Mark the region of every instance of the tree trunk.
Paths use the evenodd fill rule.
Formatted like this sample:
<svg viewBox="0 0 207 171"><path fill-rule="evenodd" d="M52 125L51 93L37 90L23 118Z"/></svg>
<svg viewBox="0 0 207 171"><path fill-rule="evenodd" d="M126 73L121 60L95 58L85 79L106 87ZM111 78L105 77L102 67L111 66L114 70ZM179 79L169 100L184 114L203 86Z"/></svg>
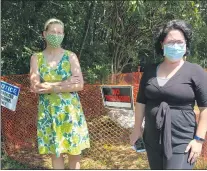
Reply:
<svg viewBox="0 0 207 171"><path fill-rule="evenodd" d="M97 2L93 1L92 1L90 5L88 13L86 17L85 24L85 31L83 36L83 40L81 45L79 54L79 58L81 58L81 56L85 43L88 33L90 27L91 19L92 19L95 8L95 3Z"/></svg>

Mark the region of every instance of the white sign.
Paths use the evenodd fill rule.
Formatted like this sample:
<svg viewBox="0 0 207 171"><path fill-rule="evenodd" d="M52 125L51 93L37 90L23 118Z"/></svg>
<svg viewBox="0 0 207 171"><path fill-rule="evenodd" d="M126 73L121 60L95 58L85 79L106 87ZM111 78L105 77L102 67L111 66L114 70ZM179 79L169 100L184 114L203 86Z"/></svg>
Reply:
<svg viewBox="0 0 207 171"><path fill-rule="evenodd" d="M3 81L1 81L1 105L13 111L14 111L16 110L16 106L18 99L20 88L16 86L10 84Z"/></svg>

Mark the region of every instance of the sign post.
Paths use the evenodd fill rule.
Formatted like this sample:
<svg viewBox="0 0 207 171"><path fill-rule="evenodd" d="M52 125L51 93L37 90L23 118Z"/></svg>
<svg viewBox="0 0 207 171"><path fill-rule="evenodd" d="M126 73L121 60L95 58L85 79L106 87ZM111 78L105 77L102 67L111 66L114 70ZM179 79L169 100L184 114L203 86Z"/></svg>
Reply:
<svg viewBox="0 0 207 171"><path fill-rule="evenodd" d="M10 84L3 81L1 81L1 106L3 106L13 111L17 110L16 109L16 106L18 99L20 88L16 86Z"/></svg>
<svg viewBox="0 0 207 171"><path fill-rule="evenodd" d="M116 120L119 124L123 125L130 124L130 120L133 120L134 123L134 111L133 94L133 90L132 86L128 86L120 85L122 86L112 85L107 85L103 86L102 85L101 89L103 101L105 107L113 109L110 111L115 111L115 109L119 111L114 115L119 115L119 117L112 115L111 114L111 119L114 120ZM133 149L137 152L145 152L145 147L142 138L139 138L136 142L132 148ZM131 111L133 114L133 116L130 116ZM127 115L128 117L129 118L125 117L122 116ZM144 120L143 123L144 125Z"/></svg>

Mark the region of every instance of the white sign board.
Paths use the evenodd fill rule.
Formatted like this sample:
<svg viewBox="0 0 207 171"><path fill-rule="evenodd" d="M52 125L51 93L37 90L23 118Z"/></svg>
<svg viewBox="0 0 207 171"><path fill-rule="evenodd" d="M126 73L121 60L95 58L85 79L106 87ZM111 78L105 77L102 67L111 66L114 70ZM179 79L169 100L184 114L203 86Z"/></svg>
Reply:
<svg viewBox="0 0 207 171"><path fill-rule="evenodd" d="M16 86L10 84L3 81L1 81L1 105L13 111L14 111L16 110L16 106L18 99L20 88Z"/></svg>

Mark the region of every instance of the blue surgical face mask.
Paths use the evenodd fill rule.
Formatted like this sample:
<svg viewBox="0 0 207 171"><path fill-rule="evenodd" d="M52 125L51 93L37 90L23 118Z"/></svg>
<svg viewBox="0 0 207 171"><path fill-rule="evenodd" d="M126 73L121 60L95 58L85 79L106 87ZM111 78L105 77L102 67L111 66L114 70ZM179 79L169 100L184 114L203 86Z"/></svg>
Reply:
<svg viewBox="0 0 207 171"><path fill-rule="evenodd" d="M178 61L183 57L186 52L186 44L184 43L180 44L177 43L173 44L165 44L164 47L164 56L169 60L173 62Z"/></svg>

